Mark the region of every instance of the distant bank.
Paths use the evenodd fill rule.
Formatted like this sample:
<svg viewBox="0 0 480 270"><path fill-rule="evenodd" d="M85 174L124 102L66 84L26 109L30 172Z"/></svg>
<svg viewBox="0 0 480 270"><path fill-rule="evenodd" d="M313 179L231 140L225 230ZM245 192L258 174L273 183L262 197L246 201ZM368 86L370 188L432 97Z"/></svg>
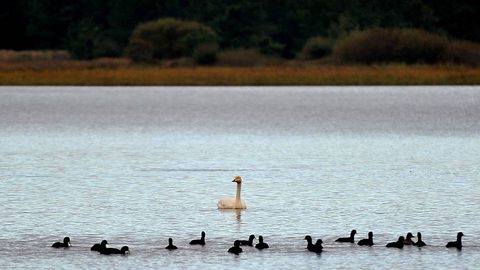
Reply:
<svg viewBox="0 0 480 270"><path fill-rule="evenodd" d="M54 67L50 66L28 67L21 68L0 66L0 85L103 85L107 86L126 85L152 86L157 85L229 85L233 86L252 85L480 85L480 68L465 66L393 65L365 66L338 66L334 65L320 66L290 66L286 65L261 67L172 67L117 65L109 66L108 64L102 65L66 64Z"/></svg>

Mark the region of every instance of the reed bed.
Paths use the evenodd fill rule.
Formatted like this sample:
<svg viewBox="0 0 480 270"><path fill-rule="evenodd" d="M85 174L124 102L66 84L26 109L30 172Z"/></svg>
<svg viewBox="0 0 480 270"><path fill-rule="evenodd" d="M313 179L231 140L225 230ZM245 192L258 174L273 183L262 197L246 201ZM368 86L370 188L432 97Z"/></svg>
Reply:
<svg viewBox="0 0 480 270"><path fill-rule="evenodd" d="M122 85L200 85L230 85L234 86L249 85L476 85L480 84L480 68L464 66L427 66L393 65L371 66L309 66L303 67L281 66L259 67L179 67L137 66L126 63L114 63L106 66L78 64L72 66L60 65L55 68L24 68L16 69L0 67L0 85L103 85L107 86Z"/></svg>

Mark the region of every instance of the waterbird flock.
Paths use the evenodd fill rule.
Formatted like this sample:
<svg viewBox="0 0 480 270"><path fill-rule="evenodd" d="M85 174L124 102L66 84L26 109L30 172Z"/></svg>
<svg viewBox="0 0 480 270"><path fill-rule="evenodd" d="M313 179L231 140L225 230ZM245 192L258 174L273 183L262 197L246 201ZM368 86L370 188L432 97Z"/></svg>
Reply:
<svg viewBox="0 0 480 270"><path fill-rule="evenodd" d="M245 201L241 199L241 190L242 178L237 175L232 182L237 184L236 198L221 198L217 204L218 209L246 209L246 205ZM417 233L417 242L413 242L414 235L409 231L406 236L399 236L397 241L386 244L386 248L396 248L401 249L406 245L411 245L419 247L427 246L422 240L422 236L420 232ZM97 251L101 254L107 255L116 254L126 255L131 253L128 246L124 246L120 249L107 247L108 241L104 240L99 243L93 245L90 250ZM228 253L239 254L243 252L242 246L248 246L253 247L253 242L255 235L251 234L247 240L235 240L232 247L228 249ZM304 239L307 241L307 250L316 253L321 253L323 250L323 240L318 238L314 245L311 235L306 235ZM456 241L448 242L446 245L447 248L453 248L462 249L462 237L464 236L462 232L458 232ZM335 242L346 243L355 243L356 230L352 230L349 237L342 237L335 240ZM360 240L357 244L360 246L373 246L373 232L369 231L367 239ZM54 248L67 248L71 246L70 237L65 237L63 242L56 242L51 246ZM202 230L200 239L196 239L189 242L190 245L197 245L206 246L206 240L205 242L206 233ZM269 248L268 244L264 242L262 235L258 237L259 242L254 247L260 250ZM177 248L173 243L173 238L168 239L169 244L164 248L168 250L176 250Z"/></svg>
<svg viewBox="0 0 480 270"><path fill-rule="evenodd" d="M406 237L400 235L397 241L386 244L386 248L396 248L401 249L406 245L410 245L420 247L427 246L422 240L422 236L420 232L417 233L417 242L413 241L414 235L409 232ZM125 255L131 254L128 246L124 246L120 249L116 248L107 247L108 241L103 239L100 243L95 244L89 249L92 251L96 251L104 255L118 254ZM232 247L228 249L228 252L238 255L243 252L242 246L248 246L253 247L253 240L255 239L255 235L251 234L247 240L235 240ZM322 245L324 243L322 239L317 239L314 245L311 235L306 235L303 239L307 241L307 249L309 252L322 253L324 248ZM458 232L456 241L448 242L445 247L450 248L462 249L462 237L465 235L461 232ZM360 240L357 244L360 246L370 246L374 245L373 240L373 232L368 232L368 238ZM69 248L71 245L69 237L65 237L62 242L56 242L50 247L57 248ZM354 236L357 233L356 230L352 230L350 236L351 237L339 238L334 242L347 243L355 243ZM205 238L206 234L203 230L200 239L196 239L189 242L190 245L198 245L205 246L206 244ZM260 250L269 248L268 244L264 242L263 236L259 235L258 239L259 241L254 247ZM170 250L175 250L178 248L173 243L173 238L168 239L169 244L164 248Z"/></svg>

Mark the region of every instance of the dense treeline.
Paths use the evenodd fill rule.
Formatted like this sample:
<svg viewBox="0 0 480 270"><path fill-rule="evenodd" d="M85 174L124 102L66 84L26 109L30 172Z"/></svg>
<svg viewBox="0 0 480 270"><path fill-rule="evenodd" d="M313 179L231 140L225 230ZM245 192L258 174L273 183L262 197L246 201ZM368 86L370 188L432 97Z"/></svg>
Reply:
<svg viewBox="0 0 480 270"><path fill-rule="evenodd" d="M91 58L101 56L117 56L123 54L133 30L140 23L168 17L200 22L211 28L218 35L218 44L222 49L235 48L256 48L264 54L277 54L287 58L294 57L301 49L306 40L312 37L319 36L335 39L344 36L353 30L361 30L374 27L419 28L451 38L480 42L480 7L477 0L405 0L401 1L371 0L235 0L226 1L220 0L17 0L4 2L0 14L0 24L4 32L0 42L0 49L68 49L80 58Z"/></svg>

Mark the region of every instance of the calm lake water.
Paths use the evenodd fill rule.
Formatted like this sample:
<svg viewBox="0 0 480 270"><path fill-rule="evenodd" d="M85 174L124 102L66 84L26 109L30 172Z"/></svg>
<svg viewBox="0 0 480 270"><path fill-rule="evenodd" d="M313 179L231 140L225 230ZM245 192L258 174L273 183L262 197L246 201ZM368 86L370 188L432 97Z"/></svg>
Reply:
<svg viewBox="0 0 480 270"><path fill-rule="evenodd" d="M129 268L270 269L353 268L357 269L414 268L476 269L480 257L480 87L207 87L203 88L187 87L0 87L0 268ZM231 182L236 174L244 178L242 194L249 208L244 211L220 211L215 208L219 197L235 195L235 184ZM272 248L262 251L247 247L239 257L226 252L235 239L247 239L249 234L262 235ZM390 250L383 246L408 232L422 232L427 248L406 247L402 250ZM115 247L129 245L131 256L104 256L89 251L89 247L105 238ZM352 228L358 231L357 239L365 238L369 230L373 231L376 245L370 248L334 243L335 238L348 235ZM306 251L305 234L324 240L324 253L317 255ZM462 252L444 249L445 242L455 240L457 231L465 233ZM73 246L67 250L53 250L49 245L70 235ZM189 247L188 242L199 237L201 230L206 231L206 247ZM164 250L169 236L180 249L172 252Z"/></svg>

